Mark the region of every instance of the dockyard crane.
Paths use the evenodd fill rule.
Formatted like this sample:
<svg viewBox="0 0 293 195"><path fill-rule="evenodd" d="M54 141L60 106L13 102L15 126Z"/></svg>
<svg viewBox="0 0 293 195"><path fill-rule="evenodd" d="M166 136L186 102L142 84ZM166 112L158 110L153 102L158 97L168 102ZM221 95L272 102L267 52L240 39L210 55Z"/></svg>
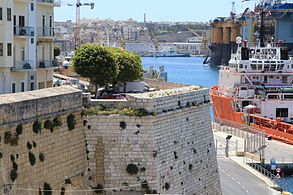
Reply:
<svg viewBox="0 0 293 195"><path fill-rule="evenodd" d="M207 35L209 32L210 34L210 30L197 30L189 28L187 29L191 32L197 37L203 41L203 44L201 50L204 50L202 51L207 52L208 50L208 45L209 39ZM202 36L200 35L195 31L202 32L205 34L205 36Z"/></svg>
<svg viewBox="0 0 293 195"><path fill-rule="evenodd" d="M62 4L66 4L68 6L76 6L76 30L75 39L76 43L75 44L75 48L79 48L81 44L80 29L81 29L80 22L80 7L83 6L90 6L92 10L93 8L94 10L94 5L96 4L92 3L81 3L80 0L76 0L76 4L72 3L66 3L62 2Z"/></svg>

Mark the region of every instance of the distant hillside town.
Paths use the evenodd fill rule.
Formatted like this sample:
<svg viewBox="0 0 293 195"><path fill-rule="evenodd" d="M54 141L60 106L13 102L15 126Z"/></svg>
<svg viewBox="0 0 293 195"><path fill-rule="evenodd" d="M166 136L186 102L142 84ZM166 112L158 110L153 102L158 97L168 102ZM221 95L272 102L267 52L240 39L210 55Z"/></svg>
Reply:
<svg viewBox="0 0 293 195"><path fill-rule="evenodd" d="M86 43L96 43L107 46L121 47L134 52L138 53L143 56L154 55L167 55L190 54L198 55L205 54L207 50L207 41L210 36L210 27L208 23L192 22L148 22L145 18L144 22L138 22L132 19L128 19L127 21L116 21L109 19L81 19L81 44ZM55 45L59 46L64 52L70 52L75 50L76 40L75 32L76 24L69 20L64 22L55 22Z"/></svg>

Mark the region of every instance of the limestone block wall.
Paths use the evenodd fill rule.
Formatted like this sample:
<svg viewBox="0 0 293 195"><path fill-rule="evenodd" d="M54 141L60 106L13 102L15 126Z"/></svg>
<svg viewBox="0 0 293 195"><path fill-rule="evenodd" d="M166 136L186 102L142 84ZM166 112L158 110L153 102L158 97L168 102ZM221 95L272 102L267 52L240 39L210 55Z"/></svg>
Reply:
<svg viewBox="0 0 293 195"><path fill-rule="evenodd" d="M39 189L43 191L45 183L49 184L52 190L57 190L52 194L59 194L62 187L68 190L75 190L86 189L84 172L86 168L86 153L84 128L81 118L81 92L71 88L62 87L8 95L0 96L0 110L1 114L0 131L0 194L25 194L39 194ZM53 121L54 117L58 117L62 123L52 129L48 129L44 128L44 123L48 120ZM76 119L75 129L69 130L67 122L67 118L72 113ZM33 130L37 120L41 121L41 128L38 132ZM22 130L16 130L21 123ZM79 194L79 192L71 193L70 194Z"/></svg>
<svg viewBox="0 0 293 195"><path fill-rule="evenodd" d="M145 97L138 96L127 99L139 108L146 108L150 111L158 111L156 116L137 117L117 116L119 115L104 116L88 115L83 118L83 122L88 127L86 130L86 138L88 154L88 170L87 175L91 178L93 183L101 183L107 190L108 194L115 193L112 191L145 191L140 184L147 182L149 190L154 190L159 193L170 194L213 194L221 194L217 165L209 113L209 105L208 101L204 101L204 96L208 99L208 92L205 88L195 91L183 88L172 95ZM129 164L135 164L139 170L136 174L130 174L125 170ZM187 106L187 102L195 102L193 101L202 102L198 104ZM178 106L178 101L183 102Z"/></svg>
<svg viewBox="0 0 293 195"><path fill-rule="evenodd" d="M81 93L80 91L70 87L58 87L54 88L43 89L36 91L14 94L6 94L0 96L0 125L2 125L21 120L31 119L35 117L39 117L44 115L61 112L67 110L81 109Z"/></svg>
<svg viewBox="0 0 293 195"><path fill-rule="evenodd" d="M202 88L198 86L189 86L185 87L158 91L148 93L138 94L131 94L127 96L127 100L131 103L131 107L136 108L144 108L150 111L159 113L171 110L175 110L179 107L183 107L187 105L198 104L205 103L203 102L209 101L209 89L205 88Z"/></svg>

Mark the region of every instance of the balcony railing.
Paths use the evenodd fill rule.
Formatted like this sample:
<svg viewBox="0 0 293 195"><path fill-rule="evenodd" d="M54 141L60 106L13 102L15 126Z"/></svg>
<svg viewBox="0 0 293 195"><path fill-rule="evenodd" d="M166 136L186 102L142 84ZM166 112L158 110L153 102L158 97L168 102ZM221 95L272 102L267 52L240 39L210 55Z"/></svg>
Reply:
<svg viewBox="0 0 293 195"><path fill-rule="evenodd" d="M57 68L58 66L57 60L39 60L37 66L39 68L45 68L43 69L52 68Z"/></svg>
<svg viewBox="0 0 293 195"><path fill-rule="evenodd" d="M41 3L45 3L54 4L54 6L60 6L61 4L61 0L37 0L37 2Z"/></svg>
<svg viewBox="0 0 293 195"><path fill-rule="evenodd" d="M14 35L17 36L34 36L34 29L33 27L23 26L14 26Z"/></svg>
<svg viewBox="0 0 293 195"><path fill-rule="evenodd" d="M54 35L54 31L52 27L38 27L37 30L37 35L40 37L53 37Z"/></svg>
<svg viewBox="0 0 293 195"><path fill-rule="evenodd" d="M14 71L19 71L32 70L33 68L33 61L25 60L23 61L17 61L15 62L13 67L10 69Z"/></svg>

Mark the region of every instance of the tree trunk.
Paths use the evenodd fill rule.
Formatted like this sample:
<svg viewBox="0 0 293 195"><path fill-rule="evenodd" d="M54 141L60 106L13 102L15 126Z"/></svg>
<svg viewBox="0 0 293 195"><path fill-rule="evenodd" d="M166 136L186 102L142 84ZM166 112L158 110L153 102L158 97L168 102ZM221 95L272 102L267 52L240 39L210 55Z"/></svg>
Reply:
<svg viewBox="0 0 293 195"><path fill-rule="evenodd" d="M95 98L97 99L98 98L98 94L99 84L95 84Z"/></svg>
<svg viewBox="0 0 293 195"><path fill-rule="evenodd" d="M126 93L126 87L127 83L125 81L124 86L124 93Z"/></svg>

